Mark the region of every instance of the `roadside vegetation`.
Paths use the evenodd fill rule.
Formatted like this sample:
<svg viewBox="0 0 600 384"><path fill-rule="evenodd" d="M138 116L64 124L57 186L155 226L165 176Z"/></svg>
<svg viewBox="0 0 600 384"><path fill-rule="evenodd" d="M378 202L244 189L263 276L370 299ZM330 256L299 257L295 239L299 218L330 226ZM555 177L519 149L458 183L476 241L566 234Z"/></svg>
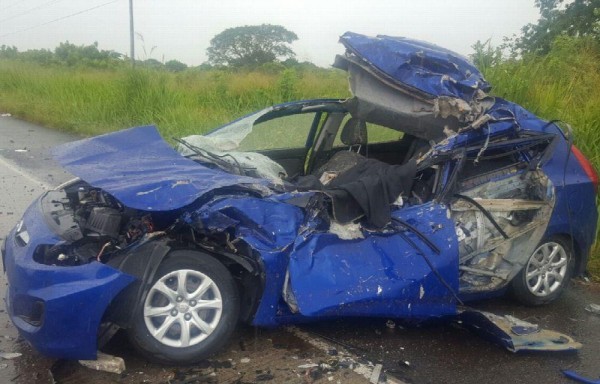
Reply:
<svg viewBox="0 0 600 384"><path fill-rule="evenodd" d="M0 111L54 128L89 136L138 125L156 124L165 138L201 133L252 111L274 104L292 100L326 97L343 98L350 96L345 73L334 69L319 68L310 63L299 63L284 46L296 36L280 30L282 45L277 52L228 57L228 43L239 44L229 29L213 38L212 61L191 69L174 59L165 64L153 59L140 60L133 70L123 56L114 52L99 50L97 44L82 46L63 43L53 51L43 50L20 52L14 47L0 46ZM570 7L558 12L556 6L562 1L542 0L542 17L537 25L524 26L522 37L513 39L505 47L493 47L488 43L477 42L471 57L493 87L493 94L518 103L545 119L564 121L573 127L575 138L574 142L600 171L600 165L600 43L598 21L590 27L596 34L585 32L586 22L575 32L552 30L553 36L544 35L542 25L561 25L558 21L569 17ZM600 247L596 244L589 269L600 281ZM263 25L251 31L246 27L239 27L246 33L264 33L278 26ZM577 5L585 2L573 1Z"/></svg>
<svg viewBox="0 0 600 384"><path fill-rule="evenodd" d="M482 69L486 78L494 87L494 94L522 105L534 113L548 120L561 120L572 126L574 134L574 143L592 162L596 170L600 171L600 91L600 43L594 39L559 36L554 40L548 53L544 55L538 54L527 55L519 59L510 59ZM600 243L596 242L589 268L591 273L600 281Z"/></svg>
<svg viewBox="0 0 600 384"><path fill-rule="evenodd" d="M191 69L177 73L173 73L160 69L140 68L133 70L122 66L106 69L83 67L46 66L35 63L12 60L0 60L0 110L21 118L55 128L89 136L137 125L156 124L165 137L180 136L193 133L201 133L250 112L273 104L296 99L327 97L348 97L348 92L344 72L320 69L288 68L277 65L270 65L253 70L231 71L215 69Z"/></svg>

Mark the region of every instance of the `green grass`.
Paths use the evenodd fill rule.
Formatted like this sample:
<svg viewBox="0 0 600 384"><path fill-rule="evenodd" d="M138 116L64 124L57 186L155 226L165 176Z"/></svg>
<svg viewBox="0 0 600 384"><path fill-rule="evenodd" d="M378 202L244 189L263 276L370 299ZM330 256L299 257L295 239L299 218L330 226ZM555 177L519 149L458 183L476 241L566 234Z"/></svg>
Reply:
<svg viewBox="0 0 600 384"><path fill-rule="evenodd" d="M273 74L258 72L188 71L177 74L145 69L134 70L120 69L108 70L54 67L45 67L34 64L10 61L0 61L0 110L7 111L18 117L58 129L89 136L138 125L156 124L164 137L179 136L201 133L252 111L277 103L298 99L326 97L348 97L346 74L337 70L321 70L301 72L289 69Z"/></svg>

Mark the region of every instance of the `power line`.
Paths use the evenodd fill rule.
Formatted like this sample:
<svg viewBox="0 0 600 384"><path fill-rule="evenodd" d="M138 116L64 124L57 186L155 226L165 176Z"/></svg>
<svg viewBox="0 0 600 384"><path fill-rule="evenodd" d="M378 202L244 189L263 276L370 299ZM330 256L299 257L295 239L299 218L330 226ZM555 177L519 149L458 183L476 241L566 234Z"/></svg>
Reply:
<svg viewBox="0 0 600 384"><path fill-rule="evenodd" d="M47 2L27 10L7 18L3 19L0 20L0 22L2 22L12 20L36 10L42 8L47 5L58 2L63 0L52 0Z"/></svg>
<svg viewBox="0 0 600 384"><path fill-rule="evenodd" d="M85 13L98 8L99 8L116 2L120 0L114 0L107 2L81 11L64 16L44 23L36 25L26 28L13 32L8 33L0 36L0 38L19 33L44 26L49 24L63 20L80 14Z"/></svg>

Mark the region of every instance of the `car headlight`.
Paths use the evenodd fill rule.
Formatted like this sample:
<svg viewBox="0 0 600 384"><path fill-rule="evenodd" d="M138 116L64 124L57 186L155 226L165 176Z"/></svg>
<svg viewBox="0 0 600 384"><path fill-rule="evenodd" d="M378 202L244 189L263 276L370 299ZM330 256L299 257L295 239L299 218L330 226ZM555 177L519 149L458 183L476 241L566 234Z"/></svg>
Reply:
<svg viewBox="0 0 600 384"><path fill-rule="evenodd" d="M17 241L18 245L23 246L27 245L29 243L30 239L29 235L23 221L21 219L15 228L15 237Z"/></svg>

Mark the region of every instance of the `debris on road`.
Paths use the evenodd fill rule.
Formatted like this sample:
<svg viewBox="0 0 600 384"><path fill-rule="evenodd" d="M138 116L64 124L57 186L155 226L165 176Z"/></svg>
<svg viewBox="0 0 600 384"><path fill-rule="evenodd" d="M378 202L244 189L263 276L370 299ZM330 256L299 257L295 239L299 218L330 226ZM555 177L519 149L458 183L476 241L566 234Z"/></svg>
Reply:
<svg viewBox="0 0 600 384"><path fill-rule="evenodd" d="M0 358L7 360L15 359L16 358L22 356L22 354L20 353L2 352L0 352Z"/></svg>
<svg viewBox="0 0 600 384"><path fill-rule="evenodd" d="M122 358L98 352L96 360L79 360L79 363L84 366L95 370L108 372L111 373L121 374L125 369L125 363Z"/></svg>
<svg viewBox="0 0 600 384"><path fill-rule="evenodd" d="M469 309L463 311L457 318L459 322L476 333L494 341L512 352L529 351L570 351L580 349L582 345L566 335L554 331L541 329L538 325L521 320L509 315L504 316L500 316L487 312Z"/></svg>
<svg viewBox="0 0 600 384"><path fill-rule="evenodd" d="M590 304L585 307L585 310L591 313L595 314L600 315L600 305L596 304Z"/></svg>
<svg viewBox="0 0 600 384"><path fill-rule="evenodd" d="M600 379L595 380L593 379L589 379L582 376L571 370L562 370L563 374L567 377L571 379L582 383L589 384L600 384Z"/></svg>
<svg viewBox="0 0 600 384"><path fill-rule="evenodd" d="M379 382L382 370L382 366L381 364L377 364L373 369L370 379L369 378L370 383L374 384L378 384Z"/></svg>

